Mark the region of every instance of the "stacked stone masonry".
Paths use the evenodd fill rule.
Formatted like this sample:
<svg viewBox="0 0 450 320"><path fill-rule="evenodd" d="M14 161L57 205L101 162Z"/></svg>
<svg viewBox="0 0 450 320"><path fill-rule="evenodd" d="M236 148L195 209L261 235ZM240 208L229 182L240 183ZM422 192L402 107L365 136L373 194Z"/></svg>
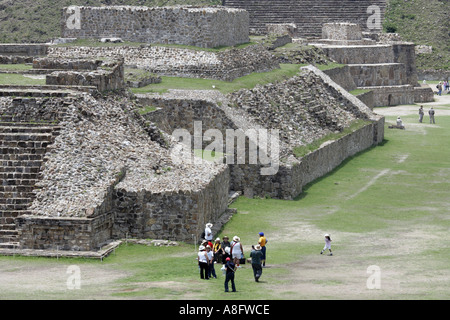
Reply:
<svg viewBox="0 0 450 320"><path fill-rule="evenodd" d="M52 58L67 59L74 57L89 59L101 57L117 59L123 57L125 65L130 65L145 69L149 71L160 75L201 78L213 79L231 81L239 77L255 72L261 72L273 70L279 67L278 63L271 53L266 50L262 45L249 45L244 48L238 49L231 49L215 52L201 51L190 49L159 46L151 46L137 47L127 46L105 47L50 47L48 56Z"/></svg>
<svg viewBox="0 0 450 320"><path fill-rule="evenodd" d="M62 9L61 25L63 38L98 39L108 37L120 38L125 41L152 43L189 45L208 48L223 46L231 46L249 42L249 18L248 13L244 10L219 7L156 7L108 6L106 7L71 7ZM75 19L79 15L78 25L69 23Z"/></svg>
<svg viewBox="0 0 450 320"><path fill-rule="evenodd" d="M0 141L1 149L0 158L2 166L0 175L2 182L0 188L1 192L0 215L0 247L18 246L21 239L21 233L16 227L17 218L30 213L29 207L35 197L35 185L39 181L41 168L45 160L45 156L48 149L52 144L60 129L55 123L65 115L64 106L59 106L55 109L55 104L43 105L43 100L15 98L10 105L1 105L0 134Z"/></svg>
<svg viewBox="0 0 450 320"><path fill-rule="evenodd" d="M307 37L320 38L322 34L322 28L323 24L333 22L349 22L359 24L363 31L378 31L376 30L369 30L367 26L367 21L373 12L368 13L369 6L377 6L380 10L380 21L383 22L385 9L387 4L387 0L324 0L320 1L306 0L279 0L275 1L263 0L224 0L223 4L228 7L243 9L248 10L250 17L250 28L252 33L259 34L265 34L267 24L288 23L294 23L297 27L297 37Z"/></svg>

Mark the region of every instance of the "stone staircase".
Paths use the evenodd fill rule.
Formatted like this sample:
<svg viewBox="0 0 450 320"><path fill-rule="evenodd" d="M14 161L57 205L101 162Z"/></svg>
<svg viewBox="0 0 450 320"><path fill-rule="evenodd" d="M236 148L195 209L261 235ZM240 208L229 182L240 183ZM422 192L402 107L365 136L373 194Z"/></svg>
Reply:
<svg viewBox="0 0 450 320"><path fill-rule="evenodd" d="M39 124L15 122L0 122L0 176L1 180L0 189L0 248L13 248L19 245L18 232L14 221L16 217L29 213L28 208L31 204L35 196L34 191L36 182L38 181L40 172L48 146L53 143L55 137L58 133L60 128L58 126L47 124ZM3 121L9 116L2 116Z"/></svg>
<svg viewBox="0 0 450 320"><path fill-rule="evenodd" d="M223 5L247 10L250 16L250 27L253 33L258 34L262 34L266 33L266 24L273 23L296 23L298 30L298 37L309 37L316 38L322 36L322 27L324 23L333 22L350 22L360 24L363 31L367 31L366 24L367 20L371 14L367 14L367 8L372 5L379 6L381 13L381 21L383 21L384 14L386 6L386 0L323 0L319 1L303 0L278 0L274 1L262 0L223 0Z"/></svg>

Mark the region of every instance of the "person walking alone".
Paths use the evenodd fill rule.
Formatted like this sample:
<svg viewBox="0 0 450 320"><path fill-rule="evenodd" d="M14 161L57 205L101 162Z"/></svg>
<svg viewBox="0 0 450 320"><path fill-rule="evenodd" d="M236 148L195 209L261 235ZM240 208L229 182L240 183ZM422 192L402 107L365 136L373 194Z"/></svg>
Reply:
<svg viewBox="0 0 450 320"><path fill-rule="evenodd" d="M225 283L224 281L225 292L229 292L229 284L228 284L231 280L231 284L232 292L236 292L235 279L236 266L230 258L226 258L226 262L225 266L226 272Z"/></svg>
<svg viewBox="0 0 450 320"><path fill-rule="evenodd" d="M321 252L319 253L321 254L328 249L330 254L328 255L332 256L333 254L332 255L331 245L331 241L332 241L330 236L329 234L325 234L325 245Z"/></svg>
<svg viewBox="0 0 450 320"><path fill-rule="evenodd" d="M262 274L262 258L263 254L261 250L261 246L259 244L255 246L252 246L252 250L250 254L253 272L255 281L258 282Z"/></svg>
<svg viewBox="0 0 450 320"><path fill-rule="evenodd" d="M262 259L262 266L265 267L266 259L266 246L268 242L268 241L263 232L259 232L259 240L258 242L261 247L262 256L261 261Z"/></svg>

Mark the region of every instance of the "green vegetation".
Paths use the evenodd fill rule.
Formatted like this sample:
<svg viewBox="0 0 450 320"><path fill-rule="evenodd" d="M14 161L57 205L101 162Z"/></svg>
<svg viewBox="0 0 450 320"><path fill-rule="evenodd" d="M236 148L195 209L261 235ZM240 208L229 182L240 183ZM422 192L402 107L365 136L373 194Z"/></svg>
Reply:
<svg viewBox="0 0 450 320"><path fill-rule="evenodd" d="M11 71L23 71L32 69L32 66L27 64L0 64L0 73L2 70Z"/></svg>
<svg viewBox="0 0 450 320"><path fill-rule="evenodd" d="M148 113L152 112L156 110L156 107L152 106L145 106L141 108L140 108L137 110L140 115L144 115Z"/></svg>
<svg viewBox="0 0 450 320"><path fill-rule="evenodd" d="M368 89L356 89L348 92L351 94L357 96L361 94L362 94L372 91Z"/></svg>
<svg viewBox="0 0 450 320"><path fill-rule="evenodd" d="M223 93L228 93L242 89L249 89L254 88L257 84L262 85L273 82L281 81L290 78L299 72L301 65L293 64L281 64L279 69L267 72L257 73L253 73L249 75L241 77L230 82L217 80L202 79L171 77L162 76L162 83L153 84L140 88L134 88L130 90L134 93L150 93L148 92L158 93L165 92L169 89L185 89L208 90L218 90Z"/></svg>
<svg viewBox="0 0 450 320"><path fill-rule="evenodd" d="M316 140L310 144L303 146L298 146L293 149L294 154L298 159L318 149L323 143L328 142L333 140L337 140L357 130L370 123L370 122L362 120L355 120L350 126L345 128L341 132L337 133L331 133L321 138Z"/></svg>
<svg viewBox="0 0 450 320"><path fill-rule="evenodd" d="M14 74L0 73L0 85L45 85L45 79L36 79L24 76L25 75L19 74Z"/></svg>
<svg viewBox="0 0 450 320"><path fill-rule="evenodd" d="M328 70L339 68L343 68L345 65L346 64L341 64L333 62L331 62L325 65L318 65L316 66L318 69L323 71Z"/></svg>
<svg viewBox="0 0 450 320"><path fill-rule="evenodd" d="M433 46L433 52L430 54L421 54L416 57L416 64L419 69L439 69L450 70L450 34L449 36L450 22L449 16L450 8L450 1L426 0L413 0L409 1L399 0L389 0L384 22L383 26L385 32L397 32L404 40L413 42L417 44Z"/></svg>

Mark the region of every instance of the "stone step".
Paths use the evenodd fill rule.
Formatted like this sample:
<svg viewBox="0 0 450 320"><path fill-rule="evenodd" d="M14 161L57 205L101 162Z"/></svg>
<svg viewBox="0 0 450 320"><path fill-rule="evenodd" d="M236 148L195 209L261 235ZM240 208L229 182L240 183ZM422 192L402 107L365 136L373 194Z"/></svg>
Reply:
<svg viewBox="0 0 450 320"><path fill-rule="evenodd" d="M24 162L27 161L31 162L36 161L42 161L46 157L42 157L42 155L36 154L1 154L0 157L0 162L7 161L20 161ZM1 172L1 167L0 170Z"/></svg>
<svg viewBox="0 0 450 320"><path fill-rule="evenodd" d="M50 133L32 132L1 132L1 129L0 132L0 140L11 141L51 141L53 137L54 136Z"/></svg>
<svg viewBox="0 0 450 320"><path fill-rule="evenodd" d="M27 215L31 213L30 211L26 210L0 210L0 224L13 224L16 217L23 215Z"/></svg>
<svg viewBox="0 0 450 320"><path fill-rule="evenodd" d="M21 192L0 192L0 202L1 200L1 199L5 199L22 198L26 198L31 199L34 197L34 193L31 189L31 191Z"/></svg>
<svg viewBox="0 0 450 320"><path fill-rule="evenodd" d="M14 147L10 147L0 146L0 155L3 154L35 154L44 155L46 152L46 147L26 148Z"/></svg>
<svg viewBox="0 0 450 320"><path fill-rule="evenodd" d="M34 191L35 187L34 185L30 185L26 186L22 185L0 185L0 193L18 193L18 194L22 193L26 194L27 193L31 193Z"/></svg>
<svg viewBox="0 0 450 320"><path fill-rule="evenodd" d="M3 159L2 155L0 153L0 166L2 166L5 168L5 172L9 172L8 167L12 167L18 170L20 170L20 168L24 168L23 172L28 172L24 169L27 168L34 168L38 167L39 169L42 164L42 158L43 158L41 154L29 154L30 156L34 155L40 157L41 159L40 161L38 157L36 160L15 160ZM20 154L18 154L21 158L25 156L26 155ZM9 154L7 158L11 157ZM29 172L32 169L28 169Z"/></svg>
<svg viewBox="0 0 450 320"><path fill-rule="evenodd" d="M8 241L3 242L2 243L0 239L0 248L3 249L14 249L19 248L20 244L19 242L12 242L8 240Z"/></svg>
<svg viewBox="0 0 450 320"><path fill-rule="evenodd" d="M35 186L38 180L36 179L23 179L19 180L13 179L6 179L2 181L2 185L5 186Z"/></svg>
<svg viewBox="0 0 450 320"><path fill-rule="evenodd" d="M24 119L23 117L12 114L4 114L0 115L0 123L18 123L23 122L21 123L26 123L30 121L29 119ZM58 112L56 117L56 114L55 117L59 119L63 118L68 114L65 112ZM48 125L52 123L52 121L41 121L41 126L46 124Z"/></svg>
<svg viewBox="0 0 450 320"><path fill-rule="evenodd" d="M228 7L232 7L244 9L249 12L250 20L250 28L261 34L266 33L266 23L296 23L299 35L303 37L320 37L322 32L322 24L329 22L346 22L361 23L362 29L366 29L366 22L369 16L367 13L367 8L372 5L376 5L381 9L382 21L386 5L386 0L320 0L322 1L292 0L265 1L263 0L225 0L224 5Z"/></svg>
<svg viewBox="0 0 450 320"><path fill-rule="evenodd" d="M39 173L0 173L0 179L3 180L31 180L33 179L34 180L39 178Z"/></svg>
<svg viewBox="0 0 450 320"><path fill-rule="evenodd" d="M55 130L57 131L61 129L61 127L57 125L50 122L45 122L39 123L23 121L0 121L0 132L3 130L11 129L16 128L24 130L37 130L41 129L46 130L50 128L50 129Z"/></svg>
<svg viewBox="0 0 450 320"><path fill-rule="evenodd" d="M0 140L0 147L11 148L33 149L40 148L46 148L50 143L51 145L51 140L49 139L46 141L27 141L21 140L17 141L11 140Z"/></svg>
<svg viewBox="0 0 450 320"><path fill-rule="evenodd" d="M31 204L31 200L30 199L26 199L29 201L24 203L18 204L6 204L0 203L0 211L18 211L27 210L28 208Z"/></svg>
<svg viewBox="0 0 450 320"><path fill-rule="evenodd" d="M30 198L0 198L0 205L28 205L33 200Z"/></svg>
<svg viewBox="0 0 450 320"><path fill-rule="evenodd" d="M47 126L40 124L41 125L34 124L30 124L24 125L24 123L12 123L2 122L4 123L0 123L0 133L49 133L53 135L55 131L58 131L62 128L58 126Z"/></svg>
<svg viewBox="0 0 450 320"><path fill-rule="evenodd" d="M17 237L18 233L18 231L14 229L12 230L4 229L0 229L0 237L5 239L6 238L12 238Z"/></svg>
<svg viewBox="0 0 450 320"><path fill-rule="evenodd" d="M73 93L72 91L56 90L50 90L28 89L6 89L0 88L0 97L10 96L17 97L66 97Z"/></svg>

